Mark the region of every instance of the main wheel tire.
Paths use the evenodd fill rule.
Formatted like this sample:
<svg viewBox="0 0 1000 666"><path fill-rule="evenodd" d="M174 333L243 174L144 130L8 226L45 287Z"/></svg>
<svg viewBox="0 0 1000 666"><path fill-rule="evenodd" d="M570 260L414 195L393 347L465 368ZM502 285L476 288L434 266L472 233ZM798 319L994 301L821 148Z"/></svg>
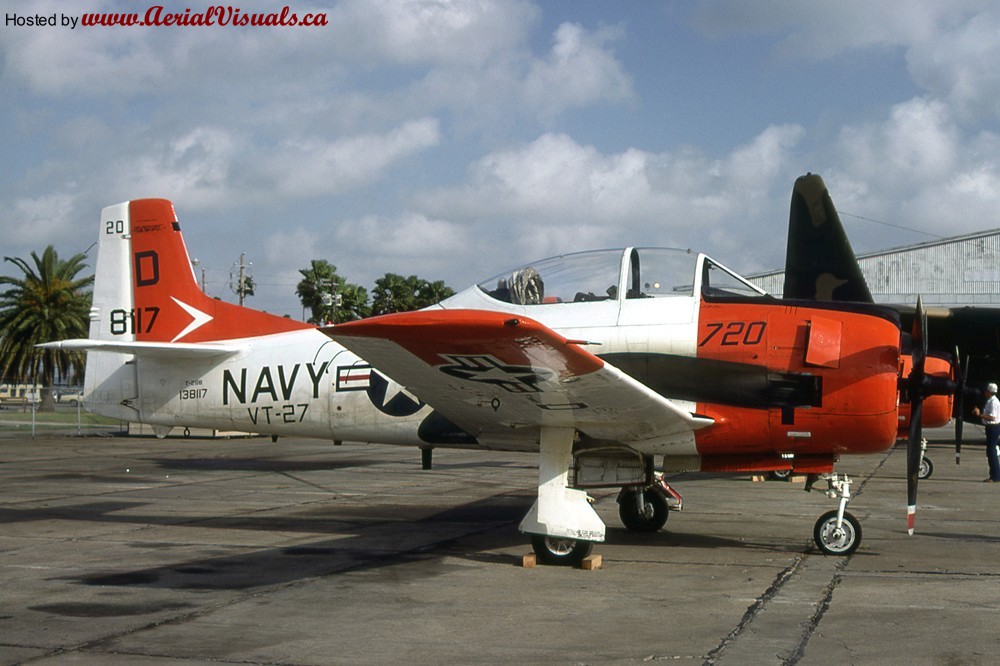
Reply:
<svg viewBox="0 0 1000 666"><path fill-rule="evenodd" d="M933 462L928 458L922 456L918 470L918 479L923 480L931 477L933 473Z"/></svg>
<svg viewBox="0 0 1000 666"><path fill-rule="evenodd" d="M646 489L642 491L624 490L619 499L619 515L622 522L628 530L638 532L656 532L664 526L669 516L669 510L666 499L663 494L653 489ZM638 492L643 492L643 500L646 507L646 514L641 513L637 505L637 496Z"/></svg>
<svg viewBox="0 0 1000 666"><path fill-rule="evenodd" d="M590 555L593 549L594 542L560 537L554 537L543 535L531 535L532 547L540 563L550 565L579 566L586 557Z"/></svg>
<svg viewBox="0 0 1000 666"><path fill-rule="evenodd" d="M852 514L845 512L843 518L842 527L838 530L836 526L837 520L837 510L830 510L822 515L817 521L814 528L814 540L819 549L826 554L831 555L844 556L852 554L859 547L862 537L862 532L860 523Z"/></svg>

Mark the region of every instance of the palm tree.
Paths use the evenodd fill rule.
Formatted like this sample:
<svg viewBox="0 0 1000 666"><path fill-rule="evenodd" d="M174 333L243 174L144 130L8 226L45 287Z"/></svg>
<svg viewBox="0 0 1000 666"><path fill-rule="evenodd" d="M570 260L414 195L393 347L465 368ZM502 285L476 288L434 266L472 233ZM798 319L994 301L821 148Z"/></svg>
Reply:
<svg viewBox="0 0 1000 666"><path fill-rule="evenodd" d="M303 277L297 286L296 293L304 307L309 309L311 314L308 320L312 324L338 323L368 317L367 291L362 287L346 282L344 278L337 274L336 266L325 260L312 260L309 268L298 270Z"/></svg>
<svg viewBox="0 0 1000 666"><path fill-rule="evenodd" d="M57 375L64 378L82 377L86 357L81 353L37 348L36 344L66 339L87 337L92 293L84 290L93 284L94 275L79 278L78 274L86 267L84 254L78 254L67 260L60 260L55 249L50 244L39 257L35 252L31 253L32 264L20 258L4 257L5 261L16 265L23 274L23 278L0 276L0 284L8 287L0 297L0 376L24 383L40 383L43 388L41 410L53 410L53 392L45 390L53 386Z"/></svg>
<svg viewBox="0 0 1000 666"><path fill-rule="evenodd" d="M438 303L455 294L454 290L448 286L441 280L430 282L421 279L421 284L417 296L417 304L418 308L424 308Z"/></svg>

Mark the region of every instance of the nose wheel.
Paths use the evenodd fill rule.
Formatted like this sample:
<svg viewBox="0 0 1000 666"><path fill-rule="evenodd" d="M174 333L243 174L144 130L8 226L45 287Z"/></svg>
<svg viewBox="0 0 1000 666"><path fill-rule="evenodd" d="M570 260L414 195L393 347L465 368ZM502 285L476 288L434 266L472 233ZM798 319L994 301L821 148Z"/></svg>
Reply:
<svg viewBox="0 0 1000 666"><path fill-rule="evenodd" d="M860 522L851 514L844 511L842 520L838 518L839 510L830 510L822 515L815 524L813 535L817 547L827 555L844 556L849 555L855 551L860 545L862 534Z"/></svg>
<svg viewBox="0 0 1000 666"><path fill-rule="evenodd" d="M931 477L933 473L933 462L928 458L922 456L918 470L918 479L923 480Z"/></svg>
<svg viewBox="0 0 1000 666"><path fill-rule="evenodd" d="M805 489L809 491L814 490L813 484L822 479L828 484L825 494L832 499L839 499L839 508L823 513L816 523L813 531L814 541L819 549L827 555L846 556L852 554L861 543L862 534L860 522L851 514L845 510L851 496L850 491L851 481L847 474L835 474L811 475Z"/></svg>

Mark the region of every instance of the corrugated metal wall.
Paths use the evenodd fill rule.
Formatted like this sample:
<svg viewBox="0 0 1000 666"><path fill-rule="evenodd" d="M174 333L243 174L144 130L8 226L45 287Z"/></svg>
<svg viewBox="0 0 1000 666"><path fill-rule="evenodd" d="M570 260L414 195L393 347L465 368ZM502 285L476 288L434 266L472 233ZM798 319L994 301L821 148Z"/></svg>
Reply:
<svg viewBox="0 0 1000 666"><path fill-rule="evenodd" d="M1000 305L1000 229L859 256L859 264L875 300L882 303L915 303L918 293L926 304L947 305ZM749 277L751 281L774 295L781 296L784 275L783 270Z"/></svg>

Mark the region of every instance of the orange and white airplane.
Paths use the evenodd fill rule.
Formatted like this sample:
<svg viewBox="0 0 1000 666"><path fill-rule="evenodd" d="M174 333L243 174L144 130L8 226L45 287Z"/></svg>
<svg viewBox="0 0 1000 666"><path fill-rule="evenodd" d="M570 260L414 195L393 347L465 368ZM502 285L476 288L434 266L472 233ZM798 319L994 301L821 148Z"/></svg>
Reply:
<svg viewBox="0 0 1000 666"><path fill-rule="evenodd" d="M572 254L535 262L481 282L431 308L322 328L213 299L200 290L170 201L144 198L103 209L89 338L48 343L46 347L88 351L84 404L95 413L152 425L158 435L180 426L418 446L539 451L538 499L520 525L544 563L577 563L605 536L605 526L588 501L586 488L619 487L620 518L630 530L657 531L682 501L661 474L682 471L749 473L789 470L827 480L826 492L840 504L820 517L813 532L818 547L830 554L850 554L861 543L861 524L847 511L851 480L833 469L840 455L880 452L895 444L898 424L902 337L897 313L874 305L776 300L708 256L687 250L634 247ZM911 506L915 502L916 470L910 466Z"/></svg>

